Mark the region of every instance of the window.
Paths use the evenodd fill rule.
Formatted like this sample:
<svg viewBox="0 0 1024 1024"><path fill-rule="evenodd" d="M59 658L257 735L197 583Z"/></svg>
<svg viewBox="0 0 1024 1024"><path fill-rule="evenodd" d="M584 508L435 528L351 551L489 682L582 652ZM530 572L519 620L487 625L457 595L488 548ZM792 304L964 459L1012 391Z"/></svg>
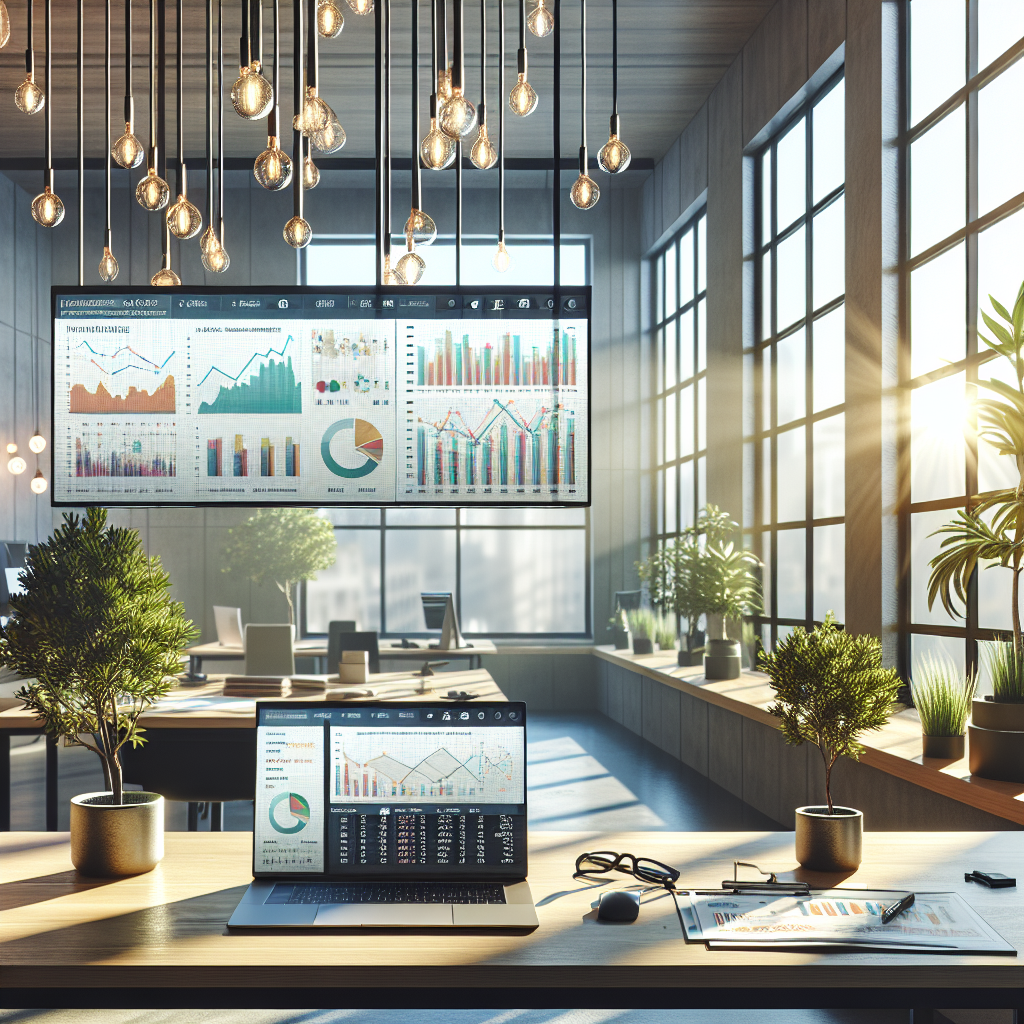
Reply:
<svg viewBox="0 0 1024 1024"><path fill-rule="evenodd" d="M653 531L658 545L669 543L694 522L697 512L706 502L706 214L702 210L654 260L654 292L655 398L654 406L656 447L653 505L655 520Z"/></svg>
<svg viewBox="0 0 1024 1024"><path fill-rule="evenodd" d="M1011 127L1024 111L1024 4L993 0L912 0L907 9L904 142L901 337L899 376L901 387L901 465L910 468L901 481L900 530L902 575L900 592L901 668L906 674L921 653L943 650L961 665L977 663L976 641L1009 629L1009 573L978 572L964 620L951 620L939 605L927 608L928 562L938 550L939 539L929 535L967 505L968 497L1011 484L1014 468L976 437L971 395L981 367L991 356L975 334L982 311L991 311L987 296L1012 304L1023 276L1018 243L1024 228L1024 140Z"/></svg>
<svg viewBox="0 0 1024 1024"><path fill-rule="evenodd" d="M745 424L744 462L746 498L743 527L763 563L764 614L756 618L764 647L770 648L796 625L810 626L831 611L841 623L844 618L845 574L845 447L844 382L845 336L844 80L840 71L755 156L755 287L754 332L744 356Z"/></svg>

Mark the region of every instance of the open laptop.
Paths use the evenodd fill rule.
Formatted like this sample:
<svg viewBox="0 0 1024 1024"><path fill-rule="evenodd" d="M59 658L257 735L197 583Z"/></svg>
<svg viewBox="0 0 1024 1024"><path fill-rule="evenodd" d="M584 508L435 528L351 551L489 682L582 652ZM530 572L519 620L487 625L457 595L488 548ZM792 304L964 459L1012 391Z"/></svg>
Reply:
<svg viewBox="0 0 1024 1024"><path fill-rule="evenodd" d="M244 635L240 608L223 606L213 606L218 644L222 646L242 648Z"/></svg>
<svg viewBox="0 0 1024 1024"><path fill-rule="evenodd" d="M257 752L253 879L228 923L232 928L347 927L535 927L539 924L527 879L526 707L520 702L261 702L257 704Z"/></svg>

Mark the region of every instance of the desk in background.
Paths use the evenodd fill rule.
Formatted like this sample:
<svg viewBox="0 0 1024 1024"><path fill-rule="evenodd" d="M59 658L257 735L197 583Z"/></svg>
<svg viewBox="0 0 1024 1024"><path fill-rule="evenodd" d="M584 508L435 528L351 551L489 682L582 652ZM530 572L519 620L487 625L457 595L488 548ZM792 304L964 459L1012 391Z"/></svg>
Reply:
<svg viewBox="0 0 1024 1024"><path fill-rule="evenodd" d="M1024 1005L1024 957L714 951L684 942L673 900L658 893L647 894L635 925L597 923L592 905L607 886L588 887L570 877L577 854L594 848L648 855L679 867L685 884L710 887L731 876L734 857L782 871L794 867L793 833L600 833L531 832L529 877L541 925L533 932L389 930L228 932L225 924L251 878L250 833L168 833L166 859L151 874L115 881L82 880L71 868L67 836L53 833L11 833L0 836L4 908L0 915L0 984L17 1006L444 1007L862 1007L915 1009L948 1007L1017 1008ZM1013 833L866 833L863 866L846 884L956 890L1020 951L1024 945L1024 894L1019 890L989 890L963 883L964 869L982 866L1022 875L1021 845ZM809 881L825 885L836 877L807 875Z"/></svg>

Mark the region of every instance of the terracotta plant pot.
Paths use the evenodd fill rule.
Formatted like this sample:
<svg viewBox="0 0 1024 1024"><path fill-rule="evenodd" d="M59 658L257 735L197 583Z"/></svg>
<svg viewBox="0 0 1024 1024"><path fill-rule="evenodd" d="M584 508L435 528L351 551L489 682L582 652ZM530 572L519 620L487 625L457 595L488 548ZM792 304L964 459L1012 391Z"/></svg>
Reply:
<svg viewBox="0 0 1024 1024"><path fill-rule="evenodd" d="M974 699L972 707L972 720L967 730L970 738L969 753L969 767L972 775L995 780L1014 782L1024 782L1024 704L1007 703L983 699Z"/></svg>
<svg viewBox="0 0 1024 1024"><path fill-rule="evenodd" d="M706 640L704 651L704 659L705 677L709 679L724 680L739 678L742 666L741 643L734 641L715 639Z"/></svg>
<svg viewBox="0 0 1024 1024"><path fill-rule="evenodd" d="M84 875L95 877L113 877L139 874L151 871L164 855L164 798L157 793L132 791L123 793L123 803L114 804L111 792L85 793L71 799L71 856L73 865Z"/></svg>
<svg viewBox="0 0 1024 1024"><path fill-rule="evenodd" d="M961 759L964 755L965 747L965 739L964 735L956 736L931 736L922 734L922 757L949 760Z"/></svg>
<svg viewBox="0 0 1024 1024"><path fill-rule="evenodd" d="M834 805L833 814L829 815L827 806L807 806L795 809L795 837L796 859L804 868L825 872L835 872L855 870L861 864L862 855L863 815L859 810Z"/></svg>

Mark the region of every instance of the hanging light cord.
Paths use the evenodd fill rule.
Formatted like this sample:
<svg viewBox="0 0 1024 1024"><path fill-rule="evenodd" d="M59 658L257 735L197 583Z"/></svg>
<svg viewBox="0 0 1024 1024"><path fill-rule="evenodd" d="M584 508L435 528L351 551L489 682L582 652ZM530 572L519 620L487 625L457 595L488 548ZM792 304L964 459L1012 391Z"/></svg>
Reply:
<svg viewBox="0 0 1024 1024"><path fill-rule="evenodd" d="M106 0L105 7L105 124L106 140L104 149L105 161L105 247L109 249L111 242L111 109L110 103L111 87L111 0Z"/></svg>
<svg viewBox="0 0 1024 1024"><path fill-rule="evenodd" d="M504 127L504 102L499 102L499 242L504 242L505 179L504 144L505 140ZM505 31L504 0L498 0L499 20L499 101L504 97L505 47Z"/></svg>
<svg viewBox="0 0 1024 1024"><path fill-rule="evenodd" d="M486 0L481 0L481 100L478 112L479 125L484 125L486 120L485 112L486 106L487 38L486 13Z"/></svg>
<svg viewBox="0 0 1024 1024"><path fill-rule="evenodd" d="M183 0L177 0L177 130L178 152L178 192L182 195L186 195L187 185L186 170L184 152L184 107L183 84Z"/></svg>
<svg viewBox="0 0 1024 1024"><path fill-rule="evenodd" d="M26 72L28 76L34 77L34 4L33 0L29 0L27 7L27 31L28 45L25 52L26 66Z"/></svg>
<svg viewBox="0 0 1024 1024"><path fill-rule="evenodd" d="M280 65L280 39L279 16L279 0L274 0L273 7L273 99L268 121L268 135L277 138L279 131L279 87Z"/></svg>
<svg viewBox="0 0 1024 1024"><path fill-rule="evenodd" d="M222 0L218 0L217 61L218 126L217 133L217 208L219 240L224 246L224 182L223 178L224 170L223 111L224 103L224 62ZM277 0L275 0L275 20L277 9ZM277 81L275 68L275 88Z"/></svg>
<svg viewBox="0 0 1024 1024"><path fill-rule="evenodd" d="M520 0L519 39L519 46L517 70L519 74L526 75L527 71L526 26L526 4L525 0Z"/></svg>
<svg viewBox="0 0 1024 1024"><path fill-rule="evenodd" d="M125 0L125 98L124 111L125 123L134 126L134 110L132 72L132 13L131 0Z"/></svg>
<svg viewBox="0 0 1024 1024"><path fill-rule="evenodd" d="M419 0L412 0L412 75L411 82L412 104L412 145L411 208L417 210L421 209L421 167L419 153L420 93L419 72Z"/></svg>
<svg viewBox="0 0 1024 1024"><path fill-rule="evenodd" d="M45 185L52 190L53 184L51 114L52 107L51 103L52 55L52 37L51 0L46 0L45 11L45 41L46 45L45 60L45 73L46 77L45 94L45 154L46 172ZM109 130L107 147L109 152Z"/></svg>
<svg viewBox="0 0 1024 1024"><path fill-rule="evenodd" d="M250 19L251 8L250 4L251 0L242 0L242 23L240 40L239 57L240 69L249 68L252 58Z"/></svg>
<svg viewBox="0 0 1024 1024"><path fill-rule="evenodd" d="M586 0L581 0L581 133L580 166L580 173L586 175L588 172L586 122L586 95L587 79L586 56Z"/></svg>
<svg viewBox="0 0 1024 1024"><path fill-rule="evenodd" d="M296 113L301 116L304 101L302 55L302 0L293 0L293 33L294 45L293 68L294 100ZM294 164L293 187L293 216L299 218L303 217L303 182L304 176L302 132L293 126L293 160Z"/></svg>
<svg viewBox="0 0 1024 1024"><path fill-rule="evenodd" d="M206 5L206 112L207 151L206 172L207 194L207 219L209 230L216 232L214 213L213 124L213 86L214 82L213 63L213 0L207 0Z"/></svg>
<svg viewBox="0 0 1024 1024"><path fill-rule="evenodd" d="M78 203L79 285L84 286L84 0L78 0L78 71L77 94L78 162Z"/></svg>
<svg viewBox="0 0 1024 1024"><path fill-rule="evenodd" d="M150 151L149 166L156 171L157 131L157 100L156 77L156 36L157 4L156 0L151 0L150 5L150 113Z"/></svg>

